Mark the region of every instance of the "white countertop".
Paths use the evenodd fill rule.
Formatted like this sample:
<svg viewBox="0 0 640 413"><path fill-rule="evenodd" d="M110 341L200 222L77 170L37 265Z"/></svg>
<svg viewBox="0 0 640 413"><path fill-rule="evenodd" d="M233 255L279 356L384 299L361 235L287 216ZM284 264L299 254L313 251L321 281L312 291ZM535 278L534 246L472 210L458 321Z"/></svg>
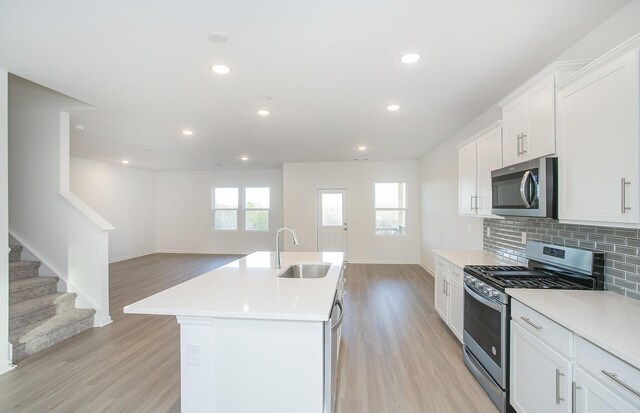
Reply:
<svg viewBox="0 0 640 413"><path fill-rule="evenodd" d="M343 253L299 252L281 252L282 270L275 270L275 253L267 251L257 252L142 300L124 307L124 313L227 318L322 321L328 320L339 278L343 257ZM326 277L315 279L300 279L280 278L276 275L292 264L301 263L332 263Z"/></svg>
<svg viewBox="0 0 640 413"><path fill-rule="evenodd" d="M506 289L507 294L572 331L578 335L602 348L637 368L640 369L640 302L611 292L603 291L592 291L525 289Z"/></svg>
<svg viewBox="0 0 640 413"><path fill-rule="evenodd" d="M458 267L462 268L466 265L505 265L503 264L513 265L512 261L504 259L501 259L494 254L483 250L459 250L435 249L432 251L437 255L452 263Z"/></svg>

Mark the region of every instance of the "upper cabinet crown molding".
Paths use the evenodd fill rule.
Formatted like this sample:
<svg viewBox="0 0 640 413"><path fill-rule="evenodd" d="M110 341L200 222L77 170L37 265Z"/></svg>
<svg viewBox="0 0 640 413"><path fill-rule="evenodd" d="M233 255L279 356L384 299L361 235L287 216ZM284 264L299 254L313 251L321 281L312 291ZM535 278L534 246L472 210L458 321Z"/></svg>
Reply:
<svg viewBox="0 0 640 413"><path fill-rule="evenodd" d="M528 90L544 79L551 75L559 73L574 73L594 61L592 60L573 60L571 61L556 61L547 66L541 71L535 75L507 96L498 102L498 106L502 107L523 95Z"/></svg>
<svg viewBox="0 0 640 413"><path fill-rule="evenodd" d="M545 156L553 155L556 151L556 85L561 80L590 62L583 60L582 61L554 62L500 102L502 112L503 130L503 166L508 166Z"/></svg>
<svg viewBox="0 0 640 413"><path fill-rule="evenodd" d="M502 120L498 120L475 133L469 138L462 142L463 143L458 144L456 148L459 149L465 146L471 142L475 141L482 135L483 135L489 131L493 130L494 128L501 127L502 125Z"/></svg>
<svg viewBox="0 0 640 413"><path fill-rule="evenodd" d="M614 48L600 57L592 61L588 64L573 73L558 83L557 87L560 89L564 88L592 72L596 71L602 67L607 65L628 53L635 50L640 49L640 32Z"/></svg>

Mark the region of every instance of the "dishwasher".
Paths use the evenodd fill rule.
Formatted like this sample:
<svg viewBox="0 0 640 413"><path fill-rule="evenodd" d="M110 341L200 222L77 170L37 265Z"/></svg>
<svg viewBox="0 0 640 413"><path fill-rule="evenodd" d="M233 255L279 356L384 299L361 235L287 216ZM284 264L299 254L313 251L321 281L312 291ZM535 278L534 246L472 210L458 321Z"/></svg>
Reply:
<svg viewBox="0 0 640 413"><path fill-rule="evenodd" d="M340 298L335 295L329 321L325 322L324 341L324 413L333 413L335 410L335 406L337 391L337 372L338 330L343 320L343 304Z"/></svg>

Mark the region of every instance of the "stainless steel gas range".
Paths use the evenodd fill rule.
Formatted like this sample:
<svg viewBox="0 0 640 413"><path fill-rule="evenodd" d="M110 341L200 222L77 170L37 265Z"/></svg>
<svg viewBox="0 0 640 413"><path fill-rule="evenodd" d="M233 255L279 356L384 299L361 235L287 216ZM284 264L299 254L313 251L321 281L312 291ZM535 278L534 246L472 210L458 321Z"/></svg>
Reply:
<svg viewBox="0 0 640 413"><path fill-rule="evenodd" d="M505 293L505 288L526 288L603 290L604 281L604 254L596 252L536 242L527 242L526 254L529 261L528 266L465 266L464 271L464 312L463 355L465 363L502 413L510 411L509 400L509 325L510 313L509 296Z"/></svg>

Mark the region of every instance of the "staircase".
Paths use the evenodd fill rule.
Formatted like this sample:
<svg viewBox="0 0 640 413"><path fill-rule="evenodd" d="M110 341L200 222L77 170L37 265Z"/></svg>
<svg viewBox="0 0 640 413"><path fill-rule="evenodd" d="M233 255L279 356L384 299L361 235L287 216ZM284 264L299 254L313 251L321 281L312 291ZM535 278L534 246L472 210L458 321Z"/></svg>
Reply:
<svg viewBox="0 0 640 413"><path fill-rule="evenodd" d="M57 292L58 277L42 277L38 275L40 261L21 261L22 246L12 244L9 256L9 340L13 347L13 360L14 364L28 356L93 327L95 309L75 309L76 293L61 293Z"/></svg>

